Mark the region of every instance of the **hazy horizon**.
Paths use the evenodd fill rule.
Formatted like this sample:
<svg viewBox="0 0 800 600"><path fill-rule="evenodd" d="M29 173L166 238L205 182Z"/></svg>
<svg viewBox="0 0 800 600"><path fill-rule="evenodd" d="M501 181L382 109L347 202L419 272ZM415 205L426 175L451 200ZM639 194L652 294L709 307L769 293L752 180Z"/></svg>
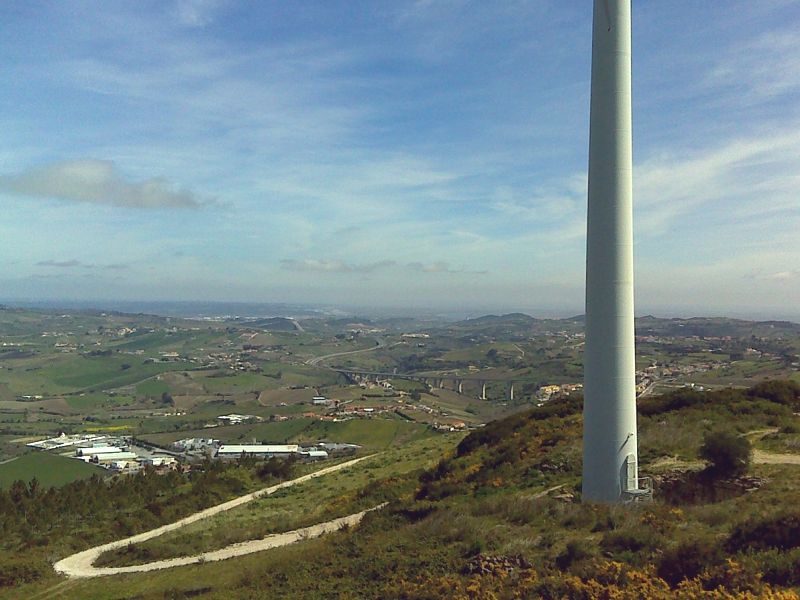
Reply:
<svg viewBox="0 0 800 600"><path fill-rule="evenodd" d="M584 315L583 307L571 310L566 307L558 308L491 305L471 307L431 306L354 305L330 303L221 301L211 300L92 299L0 298L0 305L25 308L89 310L102 310L136 313L140 312L162 316L198 317L238 316L247 318L276 316L306 318L313 316L383 318L437 318L457 320L483 316L522 313L539 319L563 319ZM762 309L742 312L722 312L711 309L694 311L690 309L662 308L656 310L636 309L636 317L653 316L657 318L727 318L757 321L790 321L800 323L800 313L767 312Z"/></svg>

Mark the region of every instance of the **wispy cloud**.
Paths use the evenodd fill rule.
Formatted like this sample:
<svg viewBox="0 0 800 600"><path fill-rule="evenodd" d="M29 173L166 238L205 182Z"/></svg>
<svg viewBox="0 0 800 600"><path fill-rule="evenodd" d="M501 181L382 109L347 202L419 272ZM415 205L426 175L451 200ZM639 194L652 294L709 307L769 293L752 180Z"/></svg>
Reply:
<svg viewBox="0 0 800 600"><path fill-rule="evenodd" d="M50 259L37 262L36 266L42 267L63 268L71 269L72 268L95 269L101 269L118 271L130 268L130 265L122 263L102 264L85 263L75 259L67 260L58 260Z"/></svg>
<svg viewBox="0 0 800 600"><path fill-rule="evenodd" d="M73 260L60 261L54 260L48 260L37 262L35 266L45 267L68 268L76 267L81 266L81 262L73 259Z"/></svg>
<svg viewBox="0 0 800 600"><path fill-rule="evenodd" d="M205 202L189 190L176 188L165 179L158 177L136 182L126 181L111 161L86 159L60 162L30 169L17 175L0 177L0 191L16 195L46 199L53 198L68 201L111 205L129 208L148 209L171 208L200 208Z"/></svg>
<svg viewBox="0 0 800 600"><path fill-rule="evenodd" d="M495 211L516 219L521 219L550 226L555 223L561 223L569 221L579 216L583 217L583 207L587 194L587 173L576 173L558 182L545 186L538 186L534 189L529 191L522 191L503 186L497 189L494 200L491 206Z"/></svg>
<svg viewBox="0 0 800 600"><path fill-rule="evenodd" d="M748 279L752 279L776 282L788 282L800 279L800 270L794 269L795 270L772 271L756 270L745 276Z"/></svg>
<svg viewBox="0 0 800 600"><path fill-rule="evenodd" d="M486 274L489 272L485 270L475 270L451 268L447 262L435 262L427 264L419 262L414 262L406 265L406 267L414 271L426 273L451 274Z"/></svg>
<svg viewBox="0 0 800 600"><path fill-rule="evenodd" d="M329 260L307 259L300 260L292 259L286 259L281 261L281 267L286 270L295 271L304 271L334 273L370 273L381 269L393 267L397 264L393 261L387 260L370 263L360 264L354 264L336 260Z"/></svg>
<svg viewBox="0 0 800 600"><path fill-rule="evenodd" d="M651 158L640 165L634 170L638 230L647 235L665 233L680 219L703 210L715 203L724 202L725 207L715 207L715 213L724 208L725 213L744 219L796 208L796 162L800 156L800 134L773 133L728 142L716 147L699 150L689 155L665 154Z"/></svg>
<svg viewBox="0 0 800 600"><path fill-rule="evenodd" d="M221 0L177 0L174 7L174 13L181 25L194 28L205 26L212 22L217 13L224 4Z"/></svg>
<svg viewBox="0 0 800 600"><path fill-rule="evenodd" d="M800 86L800 33L795 29L774 30L737 44L731 52L721 60L708 76L707 84L713 88L721 88L734 92L728 99L740 103L753 103L773 99L782 95L796 93Z"/></svg>
<svg viewBox="0 0 800 600"><path fill-rule="evenodd" d="M447 262L439 261L430 263L416 262L401 264L394 260L385 260L369 263L350 263L338 260L316 259L283 259L280 266L285 270L327 273L370 273L390 269L397 269L411 271L419 273L442 274L486 274L487 270L474 270L463 268L452 268Z"/></svg>

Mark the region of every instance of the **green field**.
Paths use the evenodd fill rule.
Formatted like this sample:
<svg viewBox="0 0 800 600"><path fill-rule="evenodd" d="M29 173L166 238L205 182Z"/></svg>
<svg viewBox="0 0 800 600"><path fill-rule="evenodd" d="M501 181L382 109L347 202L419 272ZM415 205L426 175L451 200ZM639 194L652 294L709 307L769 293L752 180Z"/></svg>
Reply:
<svg viewBox="0 0 800 600"><path fill-rule="evenodd" d="M164 392L170 392L170 387L167 382L166 382L161 379L151 378L136 385L136 392L138 396L154 398L160 398Z"/></svg>
<svg viewBox="0 0 800 600"><path fill-rule="evenodd" d="M195 368L193 364L182 362L154 363L144 363L141 357L113 354L109 356L85 356L77 354L61 355L48 356L45 361L40 357L14 361L13 366L0 370L0 384L5 384L14 395L31 394L51 395L81 391L95 391L103 389L110 389L138 382L163 372Z"/></svg>
<svg viewBox="0 0 800 600"><path fill-rule="evenodd" d="M0 487L7 487L17 480L28 482L36 478L43 487L58 486L80 479L88 478L95 474L103 475L107 472L98 467L90 465L80 461L40 451L36 451L24 455L0 466Z"/></svg>
<svg viewBox="0 0 800 600"><path fill-rule="evenodd" d="M400 418L382 419L354 419L342 422L331 422L308 418L299 418L280 422L247 424L149 434L141 437L147 441L164 446L179 439L193 437L211 437L226 442L249 442L253 440L276 443L311 443L322 441L359 444L368 449L382 449L403 444L434 435L425 425L409 422Z"/></svg>
<svg viewBox="0 0 800 600"><path fill-rule="evenodd" d="M103 406L110 406L114 407L127 405L132 403L136 400L132 396L115 394L114 396L104 393L90 393L75 395L71 395L65 396L65 400L70 407L78 411L90 411Z"/></svg>

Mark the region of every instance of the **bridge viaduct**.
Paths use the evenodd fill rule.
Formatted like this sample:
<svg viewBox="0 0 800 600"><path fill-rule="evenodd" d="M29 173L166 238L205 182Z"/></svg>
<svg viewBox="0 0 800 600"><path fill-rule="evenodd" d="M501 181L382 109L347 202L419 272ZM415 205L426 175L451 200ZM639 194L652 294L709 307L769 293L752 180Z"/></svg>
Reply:
<svg viewBox="0 0 800 600"><path fill-rule="evenodd" d="M504 382L506 386L506 397L509 401L513 401L515 397L515 384L531 383L529 379L499 377L476 375L452 375L384 372L330 367L334 371L339 372L352 382L357 383L390 379L399 379L422 382L432 388L445 389L445 383L449 384L448 388L460 394L464 393L464 383L476 383L480 391L478 398L487 401L487 384L491 382Z"/></svg>

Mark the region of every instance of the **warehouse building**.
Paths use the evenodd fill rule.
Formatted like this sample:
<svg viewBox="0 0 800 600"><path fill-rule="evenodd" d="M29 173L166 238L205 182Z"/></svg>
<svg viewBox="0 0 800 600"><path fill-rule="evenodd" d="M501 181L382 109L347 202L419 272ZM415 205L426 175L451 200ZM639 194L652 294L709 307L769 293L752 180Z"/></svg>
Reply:
<svg viewBox="0 0 800 600"><path fill-rule="evenodd" d="M117 452L104 453L96 454L91 458L91 462L98 463L112 463L116 461L125 461L136 460L139 456L134 452L117 451Z"/></svg>
<svg viewBox="0 0 800 600"><path fill-rule="evenodd" d="M299 450L299 445L254 445L223 445L219 447L215 455L218 458L237 458L243 454L258 457L268 458L273 457L286 457L298 454Z"/></svg>
<svg viewBox="0 0 800 600"><path fill-rule="evenodd" d="M94 446L96 447L79 448L77 451L77 456L84 457L92 457L100 455L117 453L122 452L122 448L115 446Z"/></svg>

